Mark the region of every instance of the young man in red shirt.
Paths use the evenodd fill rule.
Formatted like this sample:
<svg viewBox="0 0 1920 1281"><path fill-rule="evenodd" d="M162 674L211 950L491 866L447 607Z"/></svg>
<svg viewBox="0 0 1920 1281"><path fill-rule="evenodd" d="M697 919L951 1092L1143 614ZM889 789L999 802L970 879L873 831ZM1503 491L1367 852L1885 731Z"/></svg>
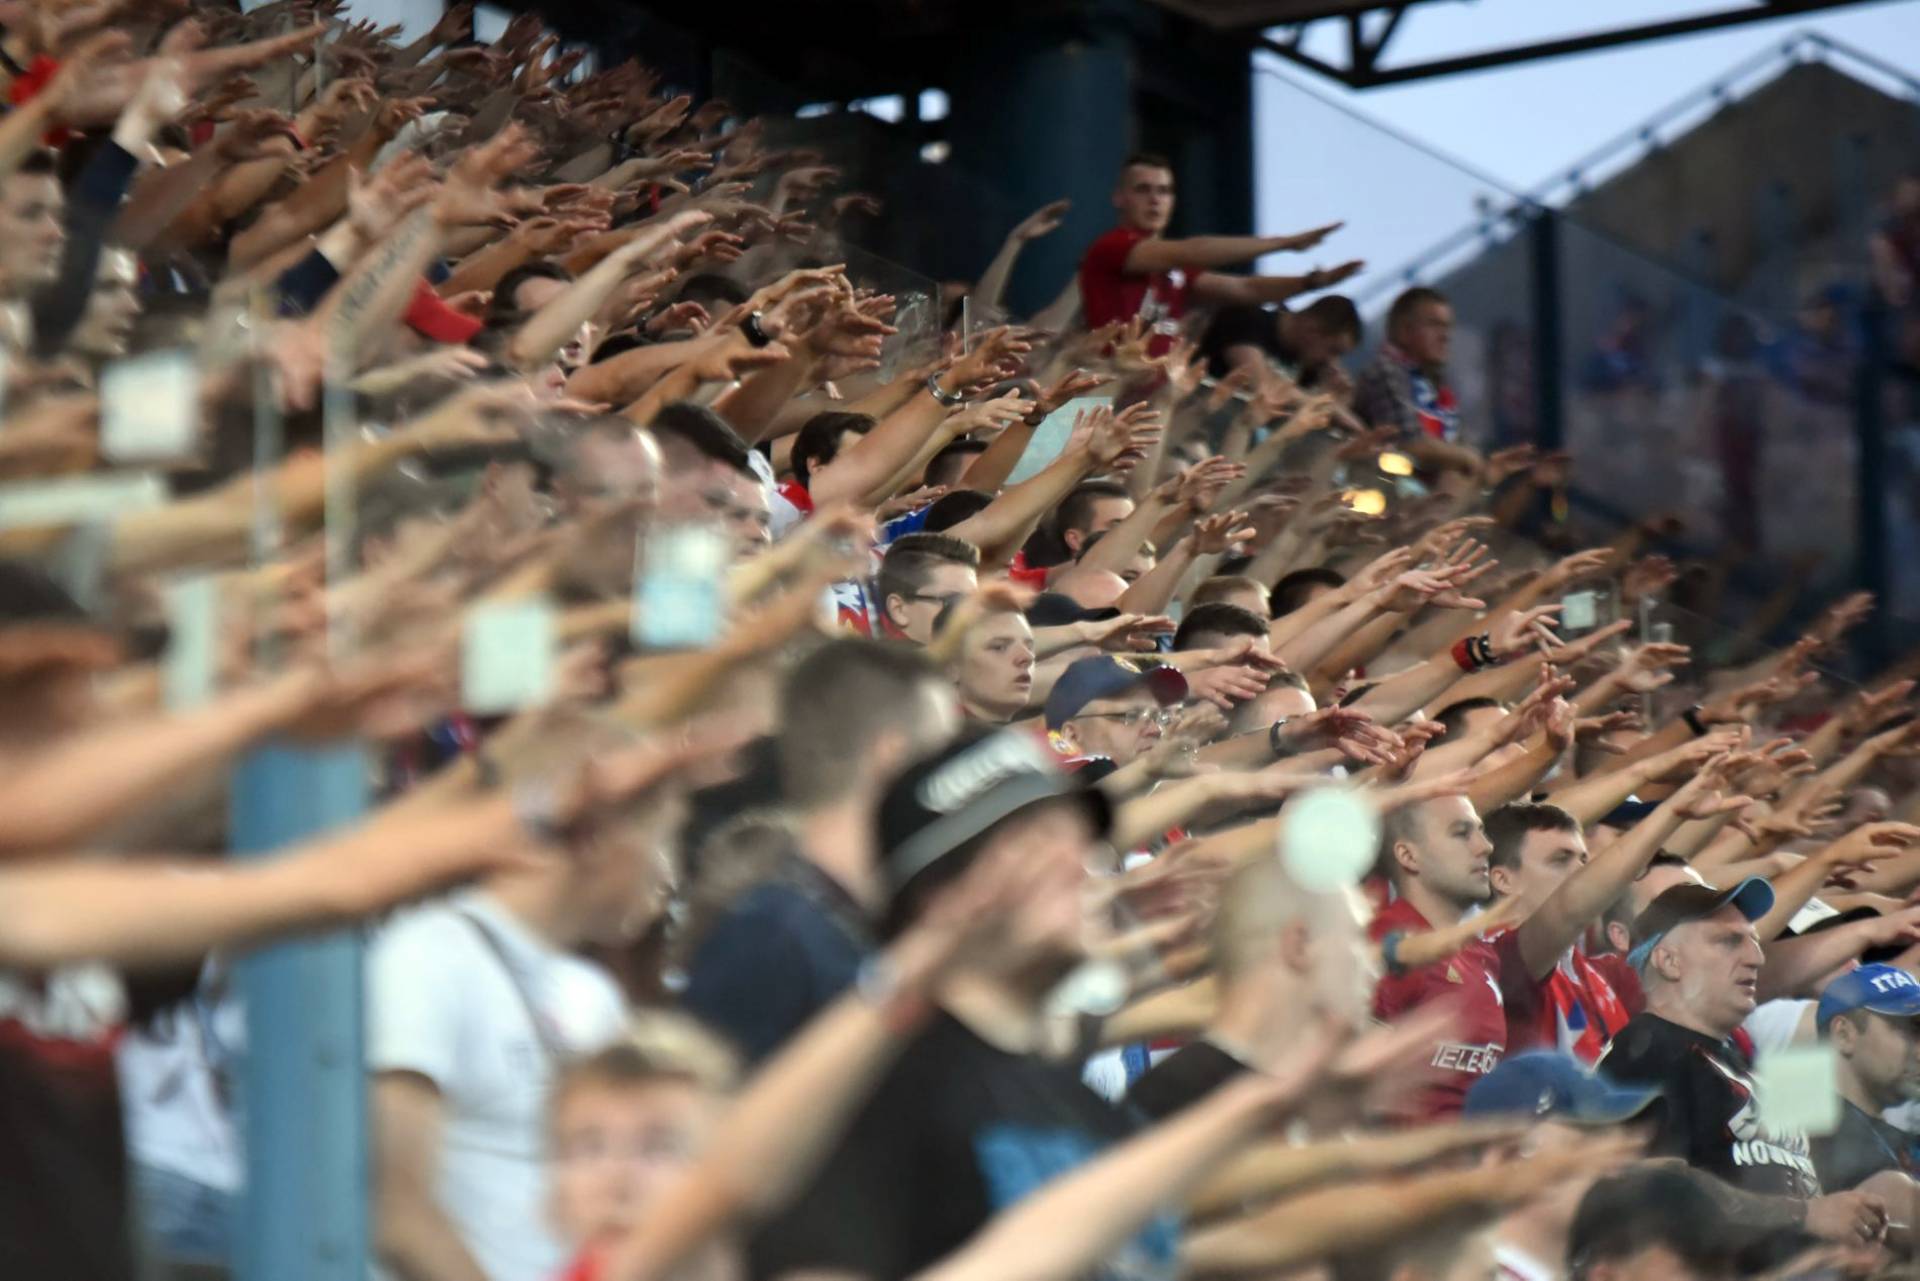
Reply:
<svg viewBox="0 0 1920 1281"><path fill-rule="evenodd" d="M1221 274L1218 269L1245 263L1272 252L1301 252L1312 248L1342 225L1337 223L1288 236L1204 236L1174 240L1164 237L1174 206L1174 180L1170 164L1162 157L1137 153L1124 164L1112 198L1120 223L1091 244L1079 269L1083 315L1090 330L1115 321L1144 318L1151 332L1149 351L1160 355L1171 346L1190 301L1215 304L1280 303L1300 293L1327 288L1357 273L1365 264L1354 260L1329 269L1316 268L1301 276L1238 276Z"/></svg>

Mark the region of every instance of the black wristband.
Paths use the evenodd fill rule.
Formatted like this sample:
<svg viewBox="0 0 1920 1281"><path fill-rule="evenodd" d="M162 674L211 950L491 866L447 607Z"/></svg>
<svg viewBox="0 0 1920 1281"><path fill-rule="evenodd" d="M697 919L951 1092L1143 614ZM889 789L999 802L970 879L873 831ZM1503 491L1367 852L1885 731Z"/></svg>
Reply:
<svg viewBox="0 0 1920 1281"><path fill-rule="evenodd" d="M1701 705L1696 704L1683 711L1681 717L1696 737L1702 737L1709 733L1709 729L1700 718Z"/></svg>
<svg viewBox="0 0 1920 1281"><path fill-rule="evenodd" d="M761 312L750 312L741 323L741 328L750 345L755 348L763 348L769 345L772 340L761 325Z"/></svg>

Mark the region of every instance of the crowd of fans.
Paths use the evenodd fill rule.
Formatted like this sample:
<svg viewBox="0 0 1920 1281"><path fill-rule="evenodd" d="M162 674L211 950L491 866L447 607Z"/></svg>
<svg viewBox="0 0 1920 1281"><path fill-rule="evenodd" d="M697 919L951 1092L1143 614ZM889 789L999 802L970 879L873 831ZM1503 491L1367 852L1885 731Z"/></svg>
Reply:
<svg viewBox="0 0 1920 1281"><path fill-rule="evenodd" d="M1449 301L1421 287L1395 301L1375 357L1350 371L1363 321L1335 287L1358 263L1259 277L1233 268L1338 242L1337 225L1279 237L1167 236L1177 175L1142 155L1116 175L1115 216L1057 306L1026 324L901 334L900 304L838 266L849 222L888 215L815 154L776 151L728 105L675 95L638 60L589 72L531 17L478 44L466 4L410 45L326 1L5 0L0 54L13 106L0 122L0 470L0 1276L47 1281L221 1275L243 1215L246 1019L232 976L247 949L328 928L364 929L373 1266L405 1281L1106 1277L1681 1278L1909 1275L1920 1091L1920 782L1914 658L1856 688L1822 674L1873 603L1849 597L1784 646L1706 656L1635 627L1679 573L1646 526L1565 555L1527 537L1569 483L1565 457L1486 447L1449 388ZM259 861L229 863L228 768L256 748L362 741L378 801L360 820ZM1016 226L972 293L992 313L1024 244L1059 229L1054 205Z"/></svg>

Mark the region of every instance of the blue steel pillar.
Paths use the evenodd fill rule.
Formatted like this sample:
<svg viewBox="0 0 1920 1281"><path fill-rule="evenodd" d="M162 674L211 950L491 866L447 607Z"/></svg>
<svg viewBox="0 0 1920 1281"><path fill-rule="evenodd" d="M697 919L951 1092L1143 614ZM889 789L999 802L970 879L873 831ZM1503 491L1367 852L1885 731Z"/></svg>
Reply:
<svg viewBox="0 0 1920 1281"><path fill-rule="evenodd" d="M366 1281L368 1251L368 1181L360 939L352 930L276 946L247 958L237 967L238 989L246 1004L248 1047L239 1083L246 1152L247 1188L236 1233L235 1274L239 1281ZM363 812L367 801L367 763L357 744L309 751L275 745L256 750L236 771L231 791L233 848L236 858L270 858L287 846L348 822Z"/></svg>
<svg viewBox="0 0 1920 1281"><path fill-rule="evenodd" d="M1132 147L1132 48L1124 26L1100 12L1066 26L1046 22L1018 24L1002 34L972 38L951 73L948 130L956 163L975 173L990 174L1020 216L1063 196L1074 203L1061 229L1025 249L1008 293L1016 311L1026 314L1046 304L1073 273L1088 243L1115 224L1110 198L1120 165ZM997 245L1007 228L991 228L983 244Z"/></svg>

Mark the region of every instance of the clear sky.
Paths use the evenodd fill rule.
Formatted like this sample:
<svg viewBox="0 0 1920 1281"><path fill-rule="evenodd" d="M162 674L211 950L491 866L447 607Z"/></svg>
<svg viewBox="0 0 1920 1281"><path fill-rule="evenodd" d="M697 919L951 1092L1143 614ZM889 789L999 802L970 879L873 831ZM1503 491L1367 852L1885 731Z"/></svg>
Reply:
<svg viewBox="0 0 1920 1281"><path fill-rule="evenodd" d="M1500 203L1505 192L1529 189L1738 64L1802 31L1817 31L1920 78L1920 0L1884 0L1815 14L1381 89L1356 91L1269 54L1257 58L1256 112L1260 231L1284 231L1344 217L1349 225L1316 259L1364 257L1375 270L1397 268L1447 234L1473 221L1477 203ZM1723 8L1730 0L1472 0L1418 5L1405 16L1383 63L1388 66ZM1309 50L1334 61L1344 52L1344 23L1321 22L1310 33Z"/></svg>

